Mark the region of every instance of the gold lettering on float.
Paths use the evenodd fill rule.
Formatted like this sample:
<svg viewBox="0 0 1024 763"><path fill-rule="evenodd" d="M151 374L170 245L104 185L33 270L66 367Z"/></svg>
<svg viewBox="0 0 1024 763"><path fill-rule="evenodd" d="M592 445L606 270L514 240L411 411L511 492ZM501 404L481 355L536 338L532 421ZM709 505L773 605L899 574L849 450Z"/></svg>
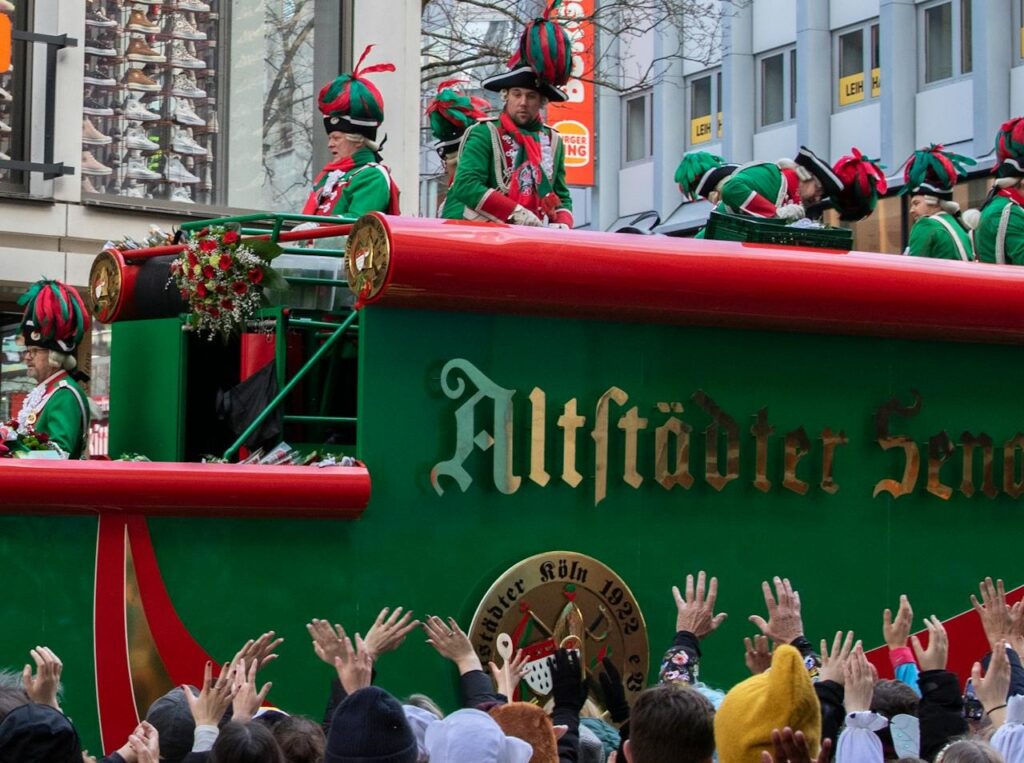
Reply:
<svg viewBox="0 0 1024 763"><path fill-rule="evenodd" d="M750 432L755 438L755 477L752 484L756 489L766 493L770 491L772 484L767 476L768 462L768 439L775 432L774 427L768 424L767 418L768 408L763 406L755 415L755 423L751 427Z"/></svg>
<svg viewBox="0 0 1024 763"><path fill-rule="evenodd" d="M605 499L607 490L609 433L608 413L609 401L613 401L622 408L628 400L628 396L622 389L612 386L599 399L596 405L595 416L595 425L591 436L595 442L595 506Z"/></svg>
<svg viewBox="0 0 1024 763"><path fill-rule="evenodd" d="M546 393L539 388L535 387L529 397L531 404L531 437L530 468L529 479L542 487L548 484L550 477L545 468L546 420Z"/></svg>
<svg viewBox="0 0 1024 763"><path fill-rule="evenodd" d="M821 490L831 495L838 493L839 487L833 477L835 456L835 451L839 446L848 444L849 440L844 431L835 433L827 426L823 431L821 437L823 445L822 466L822 478L820 484Z"/></svg>
<svg viewBox="0 0 1024 763"><path fill-rule="evenodd" d="M1003 488L1004 492L1012 498L1017 499L1024 491L1024 478L1019 467L1018 451L1024 449L1024 434L1018 432L1015 436L1004 443Z"/></svg>
<svg viewBox="0 0 1024 763"><path fill-rule="evenodd" d="M712 421L705 429L705 481L717 491L721 491L729 481L739 478L739 458L740 454L739 427L736 421L722 410L703 390L698 390L692 396L696 403L711 416ZM722 473L719 468L719 427L726 431L726 473Z"/></svg>
<svg viewBox="0 0 1024 763"><path fill-rule="evenodd" d="M941 467L955 454L955 447L947 432L943 431L929 439L928 448L929 457L928 462L927 483L926 487L927 491L943 500L947 500L953 495L953 488L941 482Z"/></svg>
<svg viewBox="0 0 1024 763"><path fill-rule="evenodd" d="M788 489L800 495L805 495L809 488L809 483L797 477L797 468L799 463L810 451L810 441L803 426L786 434L784 441L784 471L783 486Z"/></svg>
<svg viewBox="0 0 1024 763"><path fill-rule="evenodd" d="M638 431L647 429L648 419L639 417L638 408L634 405L619 420L617 425L625 434L625 447L623 480L635 489L640 487L644 479L637 471L637 439Z"/></svg>
<svg viewBox="0 0 1024 763"><path fill-rule="evenodd" d="M673 416L655 430L655 479L665 490L670 490L676 486L680 486L685 490L691 489L694 479L690 472L689 459L692 426L675 416ZM658 402L657 407L661 413L683 413L683 405L678 402ZM670 438L675 440L675 459L674 468L669 469L669 460Z"/></svg>
<svg viewBox="0 0 1024 763"><path fill-rule="evenodd" d="M577 398L571 398L564 406L563 413L558 419L557 424L563 431L563 461L562 480L571 487L575 488L581 483L582 477L576 468L577 458L577 431L586 424L586 418L577 414Z"/></svg>
<svg viewBox="0 0 1024 763"><path fill-rule="evenodd" d="M920 453L918 445L907 435L889 435L889 420L894 415L909 418L915 417L920 412L922 403L920 393L912 389L913 403L910 407L901 407L897 398L893 397L879 408L875 415L875 426L876 440L881 448L886 451L893 448L903 449L905 456L905 464L903 474L900 480L888 478L877 481L872 494L875 498L883 492L887 492L895 498L912 493L915 487L920 469Z"/></svg>
<svg viewBox="0 0 1024 763"><path fill-rule="evenodd" d="M962 478L960 488L961 493L966 497L971 497L975 494L974 473L974 450L980 447L982 454L982 493L990 499L995 497L998 493L993 474L994 456L994 443L992 438L983 432L977 436L965 431L960 437L960 443L962 447Z"/></svg>

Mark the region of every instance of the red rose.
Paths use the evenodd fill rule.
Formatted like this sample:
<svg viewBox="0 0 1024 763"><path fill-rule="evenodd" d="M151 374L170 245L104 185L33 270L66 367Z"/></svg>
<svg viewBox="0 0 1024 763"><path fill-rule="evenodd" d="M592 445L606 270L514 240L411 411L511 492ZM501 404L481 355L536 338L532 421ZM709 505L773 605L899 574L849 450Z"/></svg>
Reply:
<svg viewBox="0 0 1024 763"><path fill-rule="evenodd" d="M199 283L196 287L196 293L199 297L204 298L208 296L208 292L204 283Z"/></svg>
<svg viewBox="0 0 1024 763"><path fill-rule="evenodd" d="M202 251L208 253L214 251L218 245L216 240L207 238L201 241L199 247Z"/></svg>
<svg viewBox="0 0 1024 763"><path fill-rule="evenodd" d="M37 440L41 443L47 443L50 439L48 434L44 432L36 432L35 435Z"/></svg>
<svg viewBox="0 0 1024 763"><path fill-rule="evenodd" d="M209 280L213 279L215 275L215 269L211 266L207 265L202 267L202 272L204 277Z"/></svg>
<svg viewBox="0 0 1024 763"><path fill-rule="evenodd" d="M222 308L229 311L233 309L234 304L231 299L226 298L221 300L220 304Z"/></svg>
<svg viewBox="0 0 1024 763"><path fill-rule="evenodd" d="M259 268L254 268L249 271L248 275L249 279L252 283L257 284L261 283L264 277L263 271Z"/></svg>
<svg viewBox="0 0 1024 763"><path fill-rule="evenodd" d="M227 293L227 288L222 284L218 284L216 287L216 292L219 294L223 294Z"/></svg>
<svg viewBox="0 0 1024 763"><path fill-rule="evenodd" d="M194 267L198 263L198 259L190 250L187 254L187 260L190 267Z"/></svg>
<svg viewBox="0 0 1024 763"><path fill-rule="evenodd" d="M238 233L232 230L226 232L223 237L223 242L229 244L234 243L238 241L239 237Z"/></svg>
<svg viewBox="0 0 1024 763"><path fill-rule="evenodd" d="M200 230L199 235L201 237L205 236L209 234L209 229L208 227L204 227L204 228Z"/></svg>
<svg viewBox="0 0 1024 763"><path fill-rule="evenodd" d="M208 311L212 318L217 318L220 316L220 312L218 308L214 307L210 307Z"/></svg>
<svg viewBox="0 0 1024 763"><path fill-rule="evenodd" d="M236 295L241 295L245 294L248 290L248 286L245 282L241 281L235 281L232 285L232 289Z"/></svg>
<svg viewBox="0 0 1024 763"><path fill-rule="evenodd" d="M218 266L221 271L227 271L231 267L232 263L232 258L224 253L219 259Z"/></svg>

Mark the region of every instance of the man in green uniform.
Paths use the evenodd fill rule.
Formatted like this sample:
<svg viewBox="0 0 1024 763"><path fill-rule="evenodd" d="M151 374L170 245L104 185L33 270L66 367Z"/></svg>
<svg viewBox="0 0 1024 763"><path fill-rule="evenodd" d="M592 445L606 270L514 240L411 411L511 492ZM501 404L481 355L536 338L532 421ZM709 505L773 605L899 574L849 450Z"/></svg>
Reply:
<svg viewBox="0 0 1024 763"><path fill-rule="evenodd" d="M29 394L17 416L14 431L8 430L3 438L13 443L12 451L28 450L16 437L33 436L64 458L81 459L85 454L89 420L88 400L79 383L89 380L86 375L76 370L75 350L91 326L88 313L77 290L57 281L43 280L34 284L18 302L25 307L20 329L27 374L39 384Z"/></svg>
<svg viewBox="0 0 1024 763"><path fill-rule="evenodd" d="M569 97L558 87L567 83L571 70L571 44L567 33L560 24L545 17L531 22L523 34L519 52L509 71L489 78L482 83L484 89L502 93L504 108L498 118L479 122L465 132L460 149L457 169L442 212L444 218L478 220L569 229L573 223L571 198L565 180L564 148L557 131L541 122L541 109L550 101L563 102Z"/></svg>
<svg viewBox="0 0 1024 763"><path fill-rule="evenodd" d="M984 262L1024 265L1024 117L1017 117L1003 124L996 138L997 165L996 169L997 177L982 209L979 224L974 233L975 252L978 260Z"/></svg>
<svg viewBox="0 0 1024 763"><path fill-rule="evenodd" d="M904 176L905 184L900 193L911 195L909 214L915 221L911 229L906 254L913 256L969 261L973 261L973 251L970 237L960 218L959 205L952 200L954 186L959 178L966 173L965 165L975 164L974 160L944 151L941 145L933 145L917 151L906 161Z"/></svg>
<svg viewBox="0 0 1024 763"><path fill-rule="evenodd" d="M454 180L462 137L468 128L487 116L486 112L491 105L483 99L467 95L459 88L460 80L450 80L439 83L437 94L429 104L426 110L432 134L437 141L434 145L444 166L446 176L445 195ZM443 208L444 196L437 211L439 216Z"/></svg>
<svg viewBox="0 0 1024 763"><path fill-rule="evenodd" d="M340 75L321 89L318 100L328 138L328 146L333 159L317 176L313 189L303 209L303 214L356 218L369 212L376 211L398 214L398 189L386 167L380 163L379 145L376 141L377 131L384 117L382 96L379 91L364 75L371 73L396 70L392 64L383 64L360 68L373 46L368 46L359 60L353 73Z"/></svg>
<svg viewBox="0 0 1024 763"><path fill-rule="evenodd" d="M720 199L717 211L768 219L797 220L806 216L809 208L826 197L833 198L842 191L843 184L830 166L806 147L802 147L794 161L784 160L777 163L759 162L744 165L731 174L720 187Z"/></svg>

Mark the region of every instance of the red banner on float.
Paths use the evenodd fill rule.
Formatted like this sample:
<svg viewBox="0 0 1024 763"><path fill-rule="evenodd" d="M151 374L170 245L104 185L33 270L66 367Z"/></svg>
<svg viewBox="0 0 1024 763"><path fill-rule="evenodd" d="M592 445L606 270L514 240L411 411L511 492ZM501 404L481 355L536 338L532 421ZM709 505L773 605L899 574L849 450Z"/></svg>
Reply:
<svg viewBox="0 0 1024 763"><path fill-rule="evenodd" d="M595 10L595 0L566 0L552 13L566 26L572 41L572 75L564 89L570 97L565 103L553 103L548 106L547 120L561 135L565 149L566 183L572 186L594 186L594 151L595 99L594 84L583 77L592 78L594 65L594 26L591 20Z"/></svg>

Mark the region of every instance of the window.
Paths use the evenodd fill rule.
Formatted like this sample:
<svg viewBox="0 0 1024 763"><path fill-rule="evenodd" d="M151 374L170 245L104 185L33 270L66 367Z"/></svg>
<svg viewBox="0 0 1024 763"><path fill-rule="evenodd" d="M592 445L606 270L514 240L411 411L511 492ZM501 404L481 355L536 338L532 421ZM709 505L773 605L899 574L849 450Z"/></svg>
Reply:
<svg viewBox="0 0 1024 763"><path fill-rule="evenodd" d="M764 127L790 120L795 117L796 95L796 49L792 48L788 50L767 55L760 59L759 72L760 102L760 126Z"/></svg>
<svg viewBox="0 0 1024 763"><path fill-rule="evenodd" d="M834 64L837 75L836 86L836 108L862 103L866 100L877 98L880 94L879 39L879 24L869 23L856 28L838 32L834 44L836 58ZM867 77L870 72L870 88Z"/></svg>
<svg viewBox="0 0 1024 763"><path fill-rule="evenodd" d="M722 72L705 73L693 79L689 82L690 94L689 103L690 145L700 145L722 136L722 112L721 108L722 88Z"/></svg>
<svg viewBox="0 0 1024 763"><path fill-rule="evenodd" d="M299 211L320 165L315 157L324 145L322 122L315 103L319 88L339 73L341 10L336 0L252 0L242 3L190 0L160 4L123 3L119 0L92 0L87 10L83 48L85 61L82 166L83 199L104 202L193 205Z"/></svg>
<svg viewBox="0 0 1024 763"><path fill-rule="evenodd" d="M26 81L28 44L15 41L12 45L10 70L0 73L0 160L28 160L30 156L27 138L28 119L27 96L30 90ZM0 168L0 192L22 194L27 192L27 175L23 172ZM9 17L12 29L27 30L28 8L26 3L11 4L0 4L0 12Z"/></svg>
<svg viewBox="0 0 1024 763"><path fill-rule="evenodd" d="M1018 53L1021 60L1024 60L1024 0L1020 0L1019 6L1017 9L1017 26L1019 29L1019 46Z"/></svg>
<svg viewBox="0 0 1024 763"><path fill-rule="evenodd" d="M644 161L650 158L652 153L652 120L651 109L652 97L650 91L637 95L629 96L624 99L624 126L623 133L624 137L623 156L626 164Z"/></svg>
<svg viewBox="0 0 1024 763"><path fill-rule="evenodd" d="M923 84L927 85L970 73L973 69L971 35L971 0L948 0L925 6L921 12L920 21L922 38L920 48L922 52L921 70L923 75Z"/></svg>

